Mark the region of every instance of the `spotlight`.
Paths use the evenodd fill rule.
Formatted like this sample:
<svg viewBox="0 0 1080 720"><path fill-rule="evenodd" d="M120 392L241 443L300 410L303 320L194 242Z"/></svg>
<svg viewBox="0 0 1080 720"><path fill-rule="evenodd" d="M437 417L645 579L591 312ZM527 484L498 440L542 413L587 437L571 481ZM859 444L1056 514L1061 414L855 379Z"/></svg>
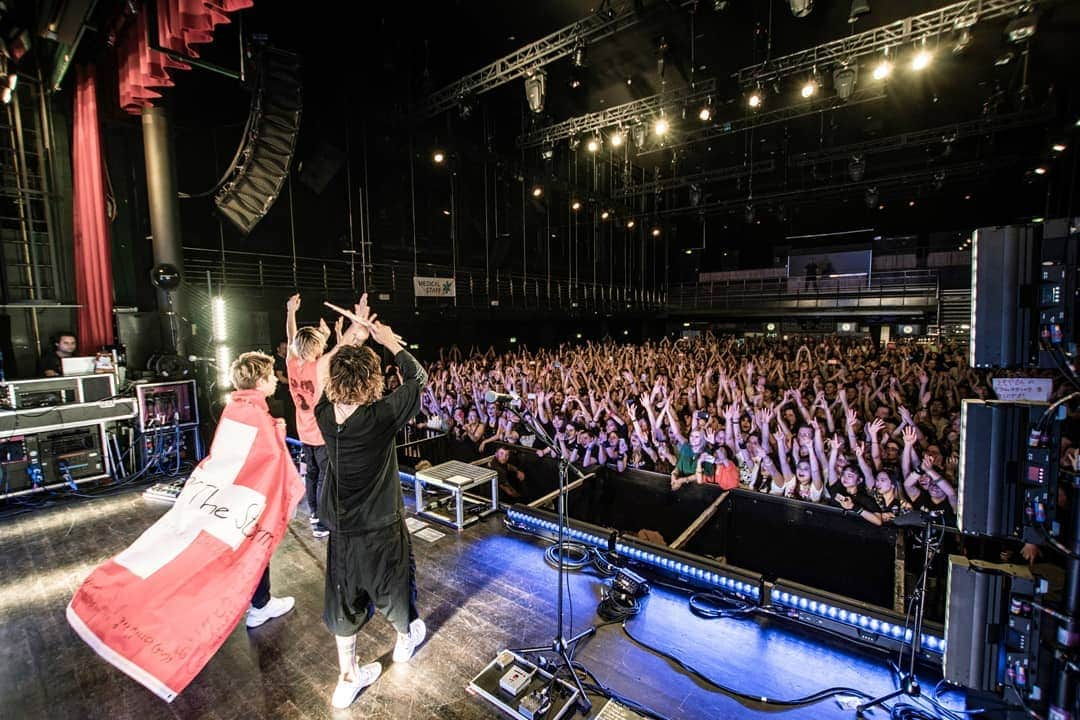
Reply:
<svg viewBox="0 0 1080 720"><path fill-rule="evenodd" d="M915 200L910 200L908 204L910 208L911 207L915 207L916 203Z"/></svg>
<svg viewBox="0 0 1080 720"><path fill-rule="evenodd" d="M619 147L623 145L624 139L624 133L620 130L616 130L609 136L609 140L610 144L614 147Z"/></svg>
<svg viewBox="0 0 1080 720"><path fill-rule="evenodd" d="M763 91L759 88L751 92L747 99L748 106L753 110L759 109L763 103Z"/></svg>
<svg viewBox="0 0 1080 720"><path fill-rule="evenodd" d="M808 16L813 11L813 0L788 0L791 11L795 17L800 18Z"/></svg>
<svg viewBox="0 0 1080 720"><path fill-rule="evenodd" d="M543 112L546 98L546 72L541 69L535 71L530 75L525 78L525 91L526 97L530 110L536 114Z"/></svg>
<svg viewBox="0 0 1080 720"><path fill-rule="evenodd" d="M955 55L960 55L964 53L972 43L973 37L971 31L967 28L965 28L960 30L951 52Z"/></svg>
<svg viewBox="0 0 1080 720"><path fill-rule="evenodd" d="M893 68L893 64L888 60L887 50L886 53L882 60L875 66L872 74L874 79L878 81L884 80L891 75Z"/></svg>
<svg viewBox="0 0 1080 720"><path fill-rule="evenodd" d="M610 217L610 212L607 210L605 210L601 212L601 219L604 220L608 220Z"/></svg>
<svg viewBox="0 0 1080 720"><path fill-rule="evenodd" d="M711 108L707 104L700 109L698 116L702 122L708 122L712 117L712 112Z"/></svg>
<svg viewBox="0 0 1080 720"><path fill-rule="evenodd" d="M1042 166L1038 166L1040 167L1036 167L1033 171L1036 175L1044 175L1048 172L1047 171L1046 167Z"/></svg>
<svg viewBox="0 0 1080 720"><path fill-rule="evenodd" d="M577 136L572 136L568 141L568 146L571 151L576 151L580 144L580 140Z"/></svg>
<svg viewBox="0 0 1080 720"><path fill-rule="evenodd" d="M865 204L868 209L872 209L880 205L880 196L877 187L868 187L865 192Z"/></svg>
<svg viewBox="0 0 1080 720"><path fill-rule="evenodd" d="M537 185L532 188L532 195L534 198L538 198L542 197L544 191L542 186Z"/></svg>
<svg viewBox="0 0 1080 720"><path fill-rule="evenodd" d="M933 54L924 47L917 52L913 57L911 63L911 69L915 71L922 71L930 65L933 59Z"/></svg>
<svg viewBox="0 0 1080 720"><path fill-rule="evenodd" d="M756 216L756 211L755 206L751 203L747 203L744 210L744 219L747 224L753 224L755 220Z"/></svg>
<svg viewBox="0 0 1080 720"><path fill-rule="evenodd" d="M726 10L729 4L729 0L714 0L713 5L714 11L720 13Z"/></svg>
<svg viewBox="0 0 1080 720"><path fill-rule="evenodd" d="M842 65L835 70L833 77L834 87L838 97L842 100L848 100L854 92L857 80L857 71L855 66L846 65Z"/></svg>
<svg viewBox="0 0 1080 720"><path fill-rule="evenodd" d="M651 233L653 237L659 237L661 234L661 228L656 226L655 226L651 229Z"/></svg>
<svg viewBox="0 0 1080 720"><path fill-rule="evenodd" d="M871 10L868 0L852 0L848 21L850 23L855 23L862 15L869 14Z"/></svg>
<svg viewBox="0 0 1080 720"><path fill-rule="evenodd" d="M1052 149L1055 153L1059 153L1064 152L1067 148L1066 144L1060 143L1056 143L1052 145Z"/></svg>
<svg viewBox="0 0 1080 720"><path fill-rule="evenodd" d="M639 151L643 149L646 141L647 132L644 123L639 123L632 129L632 138L635 146Z"/></svg>
<svg viewBox="0 0 1080 720"><path fill-rule="evenodd" d="M601 141L599 137L591 137L587 142L586 149L591 153L596 153L600 150L601 146Z"/></svg>
<svg viewBox="0 0 1080 720"><path fill-rule="evenodd" d="M815 68L812 73L811 77L804 84L801 89L801 95L805 100L811 97L818 91L817 73Z"/></svg>
<svg viewBox="0 0 1080 720"><path fill-rule="evenodd" d="M579 43L574 50L572 62L573 66L577 68L583 68L587 65L586 48L585 43Z"/></svg>
<svg viewBox="0 0 1080 720"><path fill-rule="evenodd" d="M581 202L578 200L574 200L571 204L571 209L575 212L580 210L582 206Z"/></svg>
<svg viewBox="0 0 1080 720"><path fill-rule="evenodd" d="M626 224L627 229L632 229L634 228L636 224L634 219L629 219Z"/></svg>
<svg viewBox="0 0 1080 720"><path fill-rule="evenodd" d="M654 127L654 133L658 136L662 137L668 132L669 128L669 123L665 118L661 117L655 122Z"/></svg>
<svg viewBox="0 0 1080 720"><path fill-rule="evenodd" d="M581 80L577 76L572 74L570 79L567 85L572 89L578 89L581 85Z"/></svg>
<svg viewBox="0 0 1080 720"><path fill-rule="evenodd" d="M1036 14L1031 12L1025 12L1012 20L1007 25L1005 31L1006 36L1011 43L1017 44L1028 40L1035 35L1037 27L1038 18Z"/></svg>
<svg viewBox="0 0 1080 720"><path fill-rule="evenodd" d="M855 154L850 158L848 168L851 179L855 182L861 182L865 174L866 164L864 156L861 154Z"/></svg>
<svg viewBox="0 0 1080 720"><path fill-rule="evenodd" d="M545 145L541 151L541 158L544 160L552 160L554 153L554 147L551 145Z"/></svg>
<svg viewBox="0 0 1080 720"><path fill-rule="evenodd" d="M432 159L435 164L442 164L445 160L445 154L441 150L437 150L433 152Z"/></svg>
<svg viewBox="0 0 1080 720"><path fill-rule="evenodd" d="M451 211L448 209L443 209L442 212L445 216L449 216L451 215Z"/></svg>

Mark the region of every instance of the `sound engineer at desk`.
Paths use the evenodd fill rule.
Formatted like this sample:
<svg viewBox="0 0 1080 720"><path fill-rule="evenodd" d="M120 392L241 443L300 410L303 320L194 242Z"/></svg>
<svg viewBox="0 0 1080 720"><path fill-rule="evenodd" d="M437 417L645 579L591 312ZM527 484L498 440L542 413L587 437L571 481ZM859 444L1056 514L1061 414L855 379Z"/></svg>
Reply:
<svg viewBox="0 0 1080 720"><path fill-rule="evenodd" d="M69 332L62 332L50 337L50 349L43 353L38 365L38 375L44 377L53 377L62 375L61 359L72 357L77 349L77 340L74 334Z"/></svg>

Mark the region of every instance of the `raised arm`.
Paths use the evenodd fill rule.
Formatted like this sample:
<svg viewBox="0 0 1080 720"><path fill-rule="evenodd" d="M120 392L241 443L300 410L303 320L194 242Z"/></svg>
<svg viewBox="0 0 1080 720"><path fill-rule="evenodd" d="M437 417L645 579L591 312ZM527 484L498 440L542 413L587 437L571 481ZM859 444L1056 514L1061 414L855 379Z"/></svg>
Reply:
<svg viewBox="0 0 1080 720"><path fill-rule="evenodd" d="M301 299L299 294L294 294L288 300L286 304L286 337L288 346L287 355L295 355L294 342L297 331L296 315L301 303ZM320 396L316 395L316 399Z"/></svg>

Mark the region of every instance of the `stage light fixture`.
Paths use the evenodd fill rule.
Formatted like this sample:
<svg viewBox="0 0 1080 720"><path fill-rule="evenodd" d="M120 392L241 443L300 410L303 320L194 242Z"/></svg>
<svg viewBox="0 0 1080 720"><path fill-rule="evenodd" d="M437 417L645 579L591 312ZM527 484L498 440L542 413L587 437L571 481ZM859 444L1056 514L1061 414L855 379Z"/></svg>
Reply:
<svg viewBox="0 0 1080 720"><path fill-rule="evenodd" d="M602 220L608 220L610 217L610 212L606 210L605 210L601 212L601 216L600 216Z"/></svg>
<svg viewBox="0 0 1080 720"><path fill-rule="evenodd" d="M911 69L917 72L926 69L931 63L933 59L933 53L925 47L925 42L923 46L916 52L911 61Z"/></svg>
<svg viewBox="0 0 1080 720"><path fill-rule="evenodd" d="M691 249L686 249L685 252L686 255L691 255L693 254L693 250Z"/></svg>
<svg viewBox="0 0 1080 720"><path fill-rule="evenodd" d="M634 228L636 224L635 220L631 218L627 221L626 226L629 230Z"/></svg>
<svg viewBox="0 0 1080 720"><path fill-rule="evenodd" d="M1010 64L1015 59L1015 55L1012 50L1007 50L996 57L995 56L994 65L996 67L1001 67Z"/></svg>
<svg viewBox="0 0 1080 720"><path fill-rule="evenodd" d="M1035 35L1037 27L1038 18L1035 13L1029 11L1021 14L1008 23L1005 30L1005 34L1009 41L1015 44L1021 43L1028 40Z"/></svg>
<svg viewBox="0 0 1080 720"><path fill-rule="evenodd" d="M432 159L435 164L442 164L445 160L445 154L440 150L435 150L432 155Z"/></svg>
<svg viewBox="0 0 1080 720"><path fill-rule="evenodd" d="M857 81L857 71L856 66L844 64L837 68L833 75L834 88L838 97L842 100L848 100L854 93Z"/></svg>
<svg viewBox="0 0 1080 720"><path fill-rule="evenodd" d="M586 47L583 42L579 42L575 47L573 55L572 63L575 68L584 68L587 64Z"/></svg>
<svg viewBox="0 0 1080 720"><path fill-rule="evenodd" d="M747 203L744 209L744 219L747 224L752 224L755 222L756 214L756 209L753 203Z"/></svg>
<svg viewBox="0 0 1080 720"><path fill-rule="evenodd" d="M659 117L654 124L654 133L659 137L663 137L668 131L670 127L668 121L663 117Z"/></svg>
<svg viewBox="0 0 1080 720"><path fill-rule="evenodd" d="M576 212L580 210L583 204L578 200L574 199L571 204L571 209Z"/></svg>
<svg viewBox="0 0 1080 720"><path fill-rule="evenodd" d="M572 152L577 150L580 144L580 139L576 136L571 136L568 141L568 147Z"/></svg>
<svg viewBox="0 0 1080 720"><path fill-rule="evenodd" d="M893 68L893 64L889 59L887 49L882 59L875 66L872 75L875 80L880 81L887 79L891 75Z"/></svg>
<svg viewBox="0 0 1080 720"><path fill-rule="evenodd" d="M231 379L229 369L233 360L231 349L226 345L222 344L218 344L216 350L216 354L218 374L218 385L223 388L228 388L231 384Z"/></svg>
<svg viewBox="0 0 1080 720"><path fill-rule="evenodd" d="M965 28L960 30L959 31L956 40L952 48L952 53L955 55L961 55L966 51L973 41L973 37L970 29Z"/></svg>
<svg viewBox="0 0 1080 720"><path fill-rule="evenodd" d="M651 229L651 233L653 237L660 237L661 233L662 232L660 227L656 226L655 226Z"/></svg>
<svg viewBox="0 0 1080 720"><path fill-rule="evenodd" d="M761 89L757 88L751 92L747 99L748 106L753 110L759 109L763 103L763 93Z"/></svg>
<svg viewBox="0 0 1080 720"><path fill-rule="evenodd" d="M212 323L214 338L218 343L228 340L226 306L225 299L219 296L213 298L212 307Z"/></svg>
<svg viewBox="0 0 1080 720"><path fill-rule="evenodd" d="M601 148L602 143L599 137L591 137L587 142L586 147L589 152L594 154L598 152Z"/></svg>
<svg viewBox="0 0 1080 720"><path fill-rule="evenodd" d="M546 73L543 69L538 69L525 78L525 92L528 105L531 111L536 114L543 112L546 99Z"/></svg>
<svg viewBox="0 0 1080 720"><path fill-rule="evenodd" d="M865 192L865 203L867 208L872 209L877 206L879 206L880 198L878 189L876 186L867 188Z"/></svg>
<svg viewBox="0 0 1080 720"><path fill-rule="evenodd" d="M812 12L814 4L812 0L789 0L789 6L793 15L798 18L802 18L807 16Z"/></svg>
<svg viewBox="0 0 1080 720"><path fill-rule="evenodd" d="M444 209L443 208L442 213L445 216L449 216L451 215L451 211L448 209Z"/></svg>
<svg viewBox="0 0 1080 720"><path fill-rule="evenodd" d="M625 138L623 132L620 130L616 130L609 135L609 140L610 144L614 147L618 147L622 146Z"/></svg>
<svg viewBox="0 0 1080 720"><path fill-rule="evenodd" d="M1051 148L1055 153L1059 153L1064 152L1067 148L1066 144L1060 143L1054 143Z"/></svg>
<svg viewBox="0 0 1080 720"><path fill-rule="evenodd" d="M632 130L632 138L635 146L639 151L643 149L645 145L647 133L645 123L637 123Z"/></svg>
<svg viewBox="0 0 1080 720"><path fill-rule="evenodd" d="M850 23L856 23L861 16L871 13L871 9L868 0L852 0L848 21Z"/></svg>
<svg viewBox="0 0 1080 720"><path fill-rule="evenodd" d="M554 147L551 145L545 145L541 151L541 158L544 160L552 160L554 153Z"/></svg>
<svg viewBox="0 0 1080 720"><path fill-rule="evenodd" d="M711 108L707 106L703 106L699 111L698 116L700 120L704 122L708 122L712 117L712 113Z"/></svg>
<svg viewBox="0 0 1080 720"><path fill-rule="evenodd" d="M802 98L807 99L813 96L818 90L817 72L815 67L811 76L803 85L800 92Z"/></svg>
<svg viewBox="0 0 1080 720"><path fill-rule="evenodd" d="M726 10L729 4L729 0L714 0L713 5L714 11L720 13Z"/></svg>
<svg viewBox="0 0 1080 720"><path fill-rule="evenodd" d="M571 77L568 82L568 86L572 89L576 89L580 88L581 84L581 80L575 75L571 75Z"/></svg>
<svg viewBox="0 0 1080 720"><path fill-rule="evenodd" d="M1042 166L1037 166L1039 167L1034 168L1033 172L1037 175L1046 175L1047 171L1046 167Z"/></svg>
<svg viewBox="0 0 1080 720"><path fill-rule="evenodd" d="M544 191L542 186L537 185L532 188L532 195L534 198L538 198L542 197Z"/></svg>

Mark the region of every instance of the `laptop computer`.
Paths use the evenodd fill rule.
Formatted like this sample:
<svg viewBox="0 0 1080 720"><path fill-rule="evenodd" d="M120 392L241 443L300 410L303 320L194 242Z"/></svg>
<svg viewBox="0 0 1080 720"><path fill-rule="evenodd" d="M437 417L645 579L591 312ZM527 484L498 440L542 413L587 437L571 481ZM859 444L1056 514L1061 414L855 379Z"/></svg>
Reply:
<svg viewBox="0 0 1080 720"><path fill-rule="evenodd" d="M77 356L75 357L61 358L61 368L63 376L68 376L94 374L96 367L96 356Z"/></svg>

